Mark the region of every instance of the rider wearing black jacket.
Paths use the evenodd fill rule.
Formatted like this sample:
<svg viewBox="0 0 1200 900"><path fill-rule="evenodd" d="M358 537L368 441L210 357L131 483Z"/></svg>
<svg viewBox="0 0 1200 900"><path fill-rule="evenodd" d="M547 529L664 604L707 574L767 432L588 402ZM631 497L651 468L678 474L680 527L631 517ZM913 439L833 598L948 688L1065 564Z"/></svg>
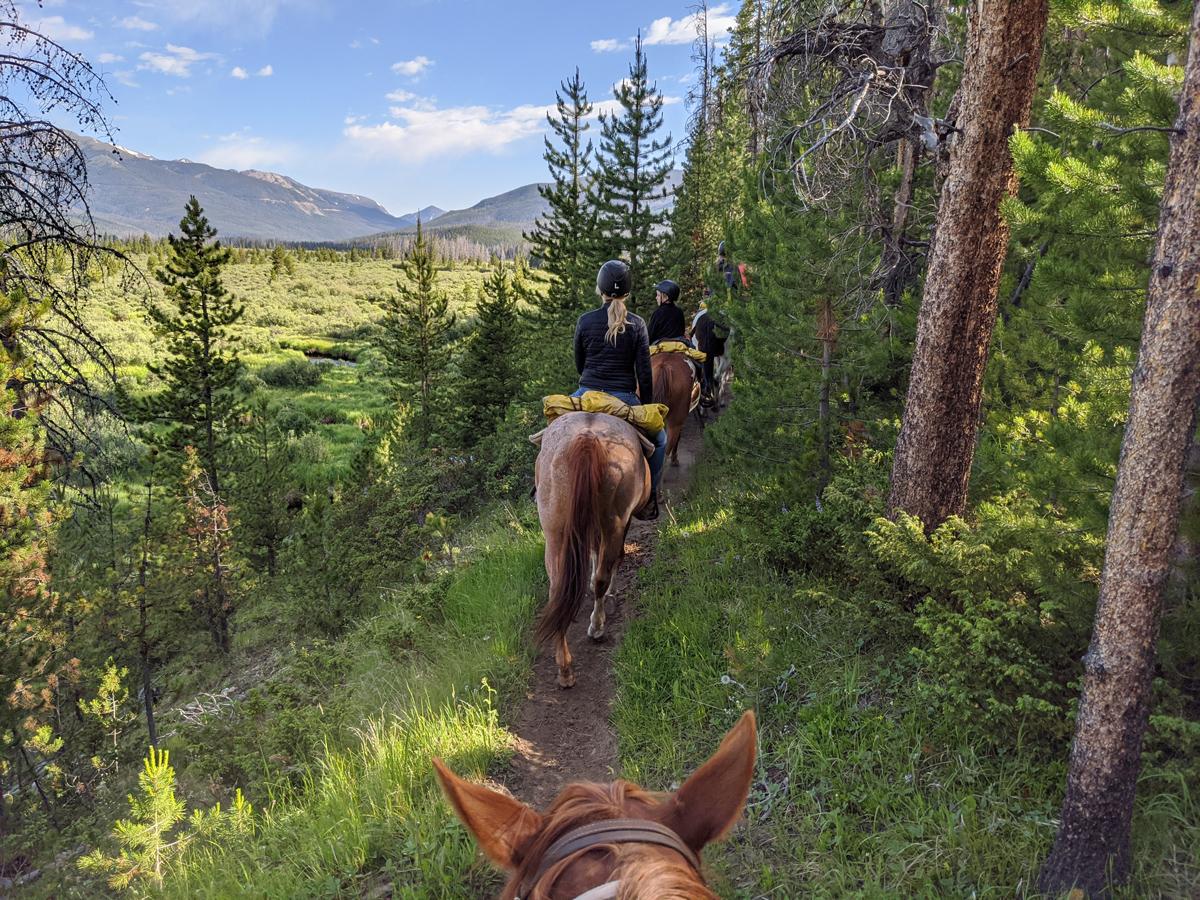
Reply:
<svg viewBox="0 0 1200 900"><path fill-rule="evenodd" d="M623 261L611 260L602 266L597 276L597 292L604 303L601 307L584 314L578 321L574 339L575 362L580 375L580 386L573 396L580 396L587 390L603 391L632 406L654 403L654 390L646 324L640 317L628 313L626 305L631 283L629 267ZM654 435L654 452L650 458L651 492L646 504L633 514L640 519L652 519L658 516L658 496L667 440L664 428Z"/></svg>
<svg viewBox="0 0 1200 900"><path fill-rule="evenodd" d="M579 317L574 339L574 353L577 370L580 374L579 387L591 390L632 394L636 391L644 403L653 403L653 383L648 350L649 344L645 321L635 315L627 313L624 331L615 335L615 340L611 342L605 337L609 327L608 303Z"/></svg>
<svg viewBox="0 0 1200 900"><path fill-rule="evenodd" d="M659 304L652 315L649 324L649 341L651 345L664 340L684 340L685 330L685 319L683 311L677 306L680 290L675 282L665 279L656 286L656 298Z"/></svg>

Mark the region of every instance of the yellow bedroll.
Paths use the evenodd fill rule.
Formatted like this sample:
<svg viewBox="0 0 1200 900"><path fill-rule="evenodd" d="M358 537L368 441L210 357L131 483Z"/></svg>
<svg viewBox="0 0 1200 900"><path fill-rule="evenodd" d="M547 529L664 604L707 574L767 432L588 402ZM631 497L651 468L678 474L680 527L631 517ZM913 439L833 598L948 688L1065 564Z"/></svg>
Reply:
<svg viewBox="0 0 1200 900"><path fill-rule="evenodd" d="M663 404L652 404L631 406L605 392L588 390L580 398L559 394L544 397L543 410L548 422L552 422L561 415L573 412L601 413L617 416L649 434L656 434L664 429L668 407Z"/></svg>
<svg viewBox="0 0 1200 900"><path fill-rule="evenodd" d="M699 350L692 347L681 341L662 341L651 346L649 350L650 355L655 355L662 352L669 352L684 353L690 358L700 363L704 363L707 358L707 354Z"/></svg>

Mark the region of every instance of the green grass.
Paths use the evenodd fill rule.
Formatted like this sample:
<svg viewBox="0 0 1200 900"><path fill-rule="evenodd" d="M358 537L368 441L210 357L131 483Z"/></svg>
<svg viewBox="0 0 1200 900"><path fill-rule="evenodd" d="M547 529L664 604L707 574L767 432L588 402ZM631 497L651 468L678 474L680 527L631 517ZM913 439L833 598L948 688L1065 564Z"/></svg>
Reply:
<svg viewBox="0 0 1200 900"><path fill-rule="evenodd" d="M168 716L159 723L178 774L179 793L193 810L211 807L215 795L226 801L237 783L255 808L254 831L198 838L169 864L163 888L148 893L171 897L355 897L387 883L398 897L472 898L494 894L500 883L445 803L433 776L431 757L442 756L461 774L480 778L510 751L511 737L502 725L501 710L524 695L532 658L528 637L533 616L545 593L541 538L530 505L490 509L457 537L462 550L457 564L417 584L397 584L338 641L279 648L279 604L244 609L230 669L244 673L262 663L266 672L240 706L198 728L185 728ZM70 866L47 872L28 896L93 897L103 892L99 883ZM126 804L115 796L105 823L127 814ZM88 845L115 849L111 837L87 836Z"/></svg>
<svg viewBox="0 0 1200 900"><path fill-rule="evenodd" d="M707 855L726 897L859 896L947 896L1006 897L1026 895L1052 839L1065 775L1063 761L1048 764L1032 752L990 753L970 722L949 728L914 698L909 673L893 661L905 658L905 646L866 645L826 601L839 584L774 570L762 562L770 524L741 511L745 500L760 489L755 476L731 464L702 466L694 481L702 487L665 531L655 563L641 574L641 617L631 624L618 654L616 719L626 777L657 789L679 780L708 755L745 707L759 712L761 756L745 825ZM1187 896L1200 891L1200 805L1179 778L1149 771L1141 781L1135 828L1137 871L1130 896Z"/></svg>
<svg viewBox="0 0 1200 900"><path fill-rule="evenodd" d="M398 897L477 897L496 888L496 874L482 864L464 831L455 824L433 779L430 758L441 755L460 772L481 776L495 760L508 752L509 736L499 723L497 699L519 694L528 676L530 655L526 637L532 615L544 592L540 534L514 518L497 514L478 527L465 563L447 574L435 608L415 613L399 593L328 652L348 658L341 682L330 686L328 696L310 698L330 705L324 751L296 786L281 781L257 802L263 809L254 835L185 854L171 870L163 894L182 897L295 897L346 896L383 881L392 883Z"/></svg>
<svg viewBox="0 0 1200 900"><path fill-rule="evenodd" d="M479 864L474 847L451 817L431 776L430 758L441 755L462 772L481 773L492 759L506 751L507 739L486 694L435 701L414 698L396 715L369 720L360 731L358 747L326 756L297 793L275 796L257 822L257 832L246 839L192 853L169 873L163 895L171 897L351 897L373 884L392 883L396 896L475 897L495 888L495 876Z"/></svg>
<svg viewBox="0 0 1200 900"><path fill-rule="evenodd" d="M238 329L242 348L249 353L271 353L288 348L306 351L341 349L351 353L361 349L364 333L380 317L380 308L368 298L394 293L397 281L405 277L392 260L365 259L353 262L296 261L294 274L270 280L270 262L247 262L227 265L223 272L225 286L247 309ZM140 366L155 361L160 351L141 310L146 298L162 300L162 287L154 279L147 255L136 256L133 261L146 275L146 281L136 280L133 291L117 276L110 276L93 285L87 315L97 335L123 365ZM438 271L438 283L459 309L466 309L465 292L472 292L482 284L486 270L476 266L462 266Z"/></svg>

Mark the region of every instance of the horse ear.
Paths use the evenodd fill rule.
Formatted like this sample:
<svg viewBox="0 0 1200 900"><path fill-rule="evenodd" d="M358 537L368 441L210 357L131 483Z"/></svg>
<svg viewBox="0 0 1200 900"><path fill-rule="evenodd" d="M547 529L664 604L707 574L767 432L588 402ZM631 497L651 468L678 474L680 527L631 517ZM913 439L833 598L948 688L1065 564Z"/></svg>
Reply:
<svg viewBox="0 0 1200 900"><path fill-rule="evenodd" d="M441 760L434 758L433 763L440 783L458 817L473 835L483 851L494 863L506 870L515 869L519 863L518 852L542 827L542 817L532 809L506 794L460 778L448 769Z"/></svg>
<svg viewBox="0 0 1200 900"><path fill-rule="evenodd" d="M717 750L681 787L666 803L671 807L666 824L674 829L689 847L698 853L704 846L723 837L739 819L752 783L756 756L756 725L753 711L747 711L725 737Z"/></svg>

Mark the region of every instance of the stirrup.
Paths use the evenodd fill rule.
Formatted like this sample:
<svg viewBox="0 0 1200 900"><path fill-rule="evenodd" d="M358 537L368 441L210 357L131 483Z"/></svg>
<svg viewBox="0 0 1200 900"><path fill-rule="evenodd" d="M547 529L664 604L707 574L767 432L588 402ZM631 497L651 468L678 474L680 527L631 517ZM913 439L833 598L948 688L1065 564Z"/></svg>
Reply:
<svg viewBox="0 0 1200 900"><path fill-rule="evenodd" d="M657 492L652 492L651 496L643 506L633 514L635 518L641 521L649 521L656 520L659 515L659 508Z"/></svg>

